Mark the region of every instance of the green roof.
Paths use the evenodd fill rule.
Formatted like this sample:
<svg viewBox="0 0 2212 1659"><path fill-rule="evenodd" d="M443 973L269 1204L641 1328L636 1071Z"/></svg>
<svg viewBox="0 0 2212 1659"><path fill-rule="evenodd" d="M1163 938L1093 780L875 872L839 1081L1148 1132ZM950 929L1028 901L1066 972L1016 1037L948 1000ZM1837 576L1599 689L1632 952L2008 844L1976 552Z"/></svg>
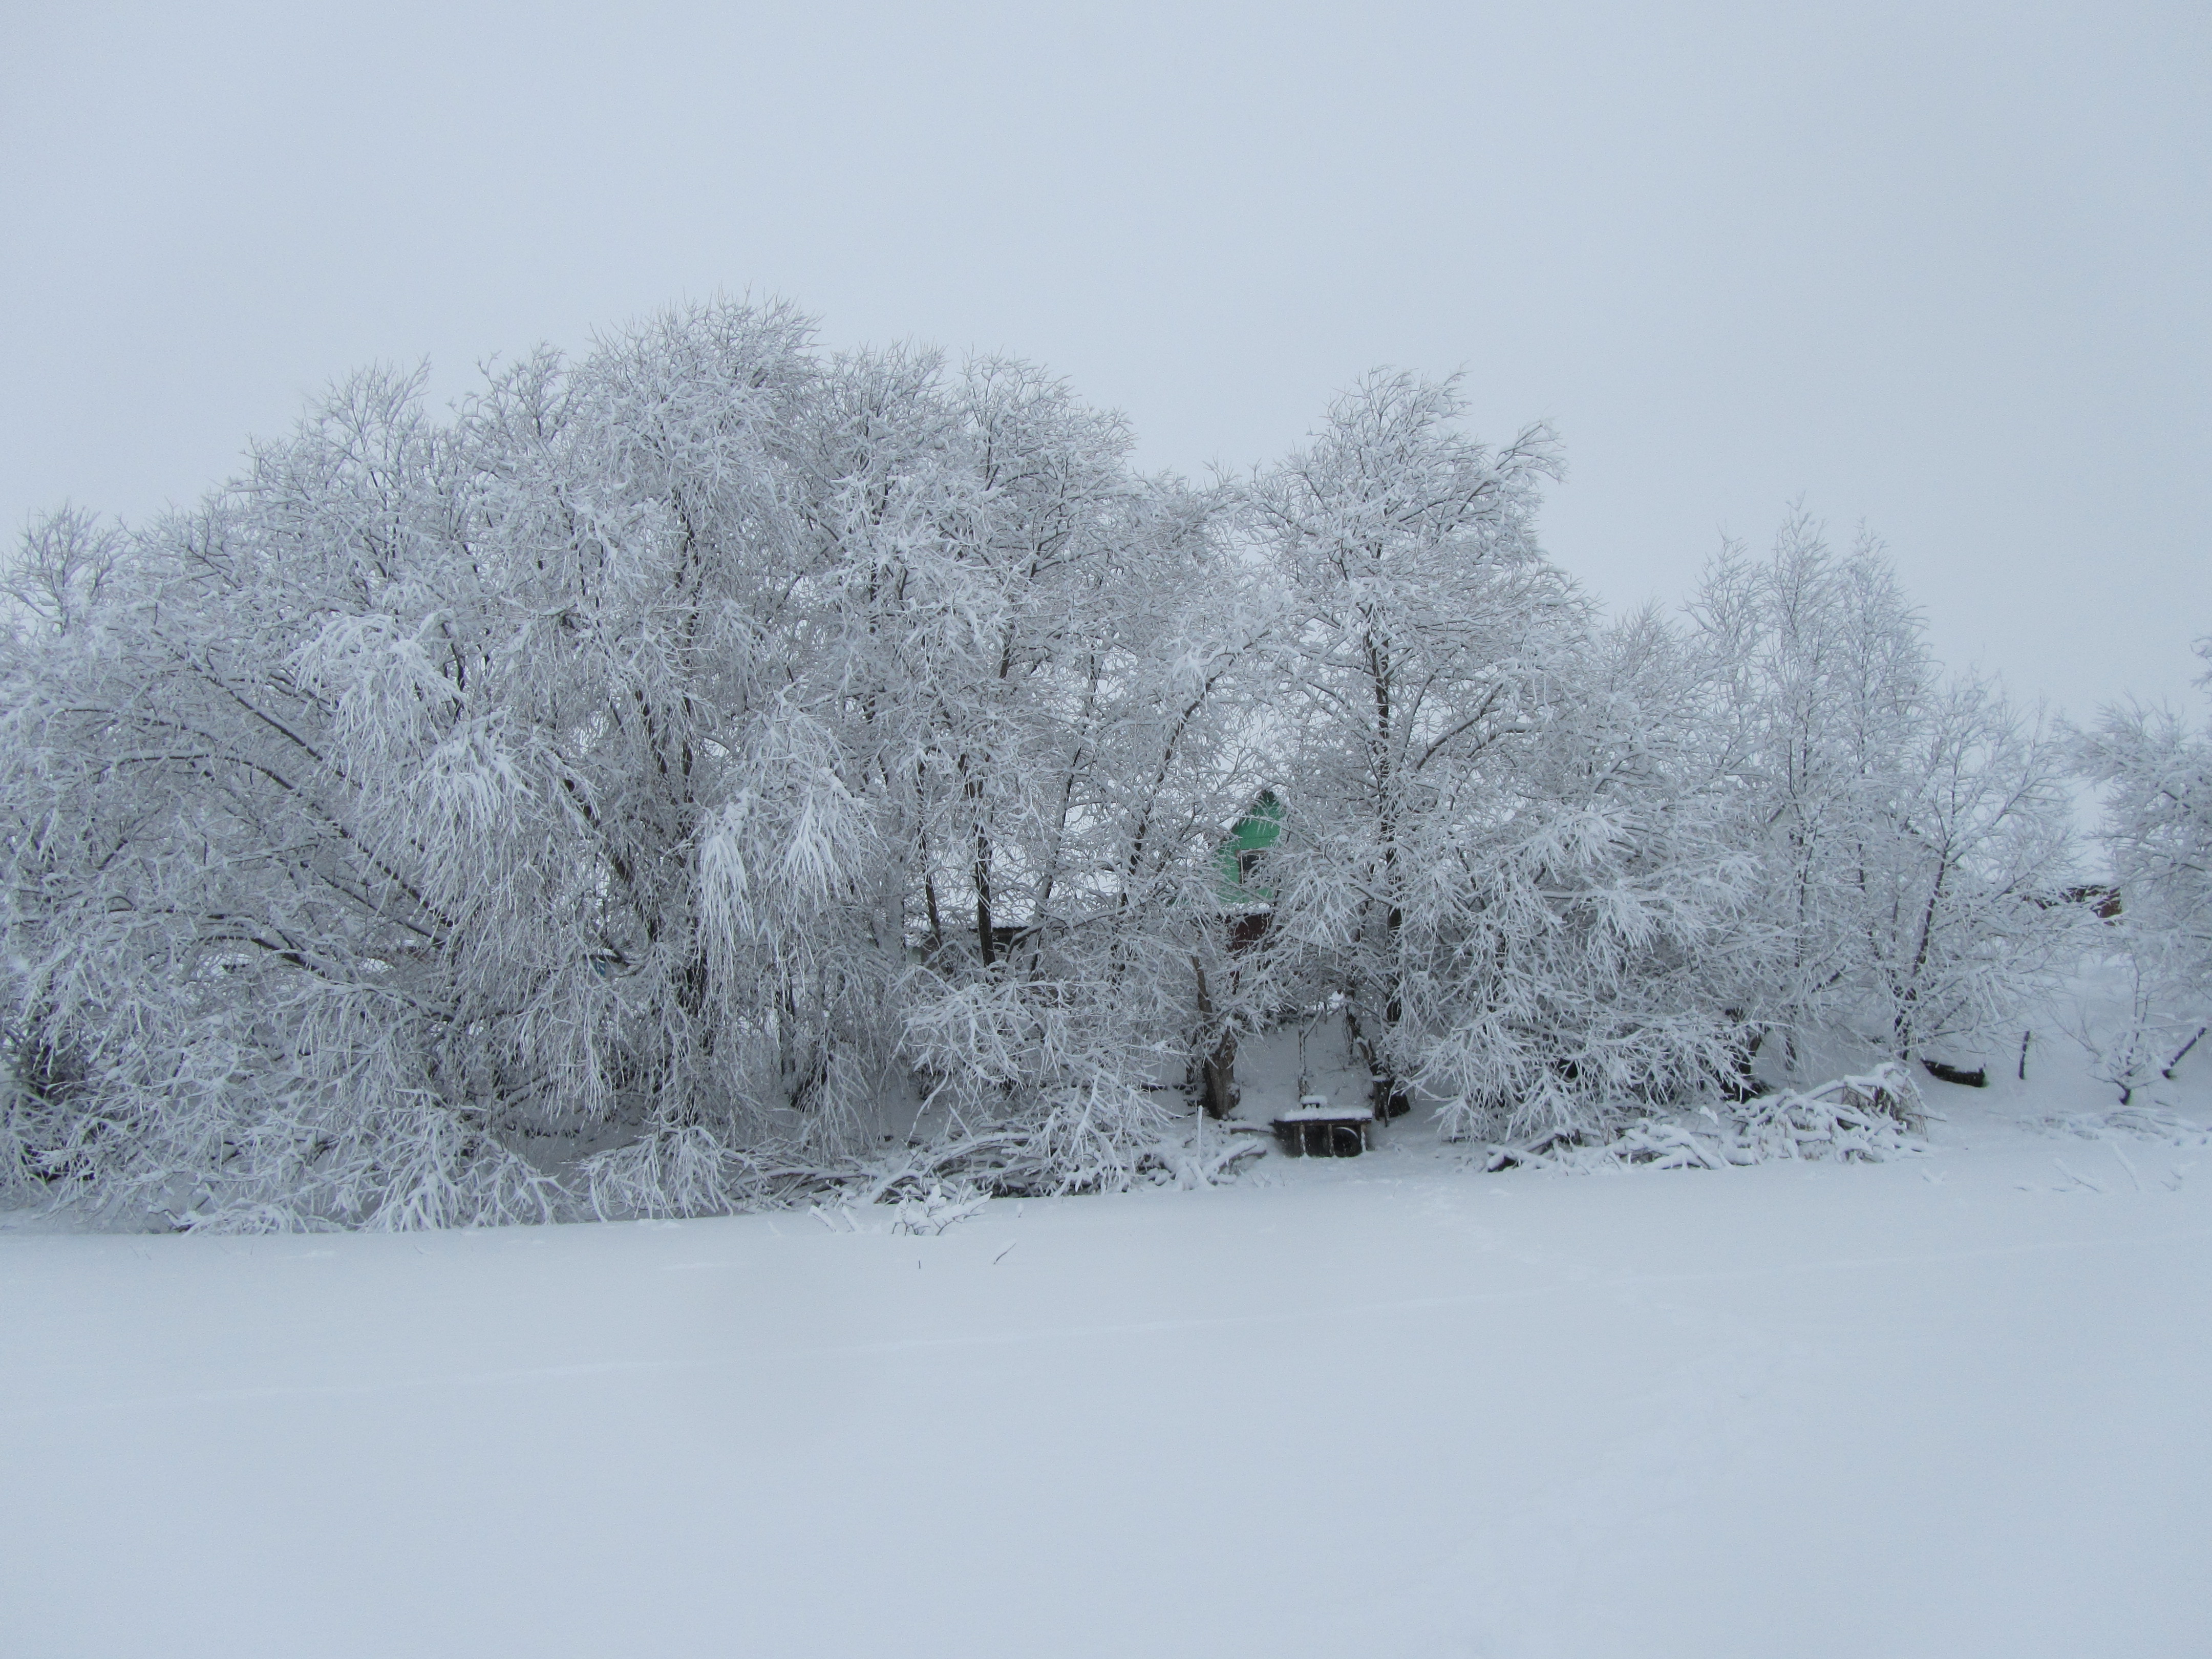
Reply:
<svg viewBox="0 0 2212 1659"><path fill-rule="evenodd" d="M1249 904L1273 900L1273 890L1258 886L1249 880L1261 854L1275 843L1280 833L1284 814L1282 804L1272 790L1261 792L1221 844L1221 899L1227 904Z"/></svg>

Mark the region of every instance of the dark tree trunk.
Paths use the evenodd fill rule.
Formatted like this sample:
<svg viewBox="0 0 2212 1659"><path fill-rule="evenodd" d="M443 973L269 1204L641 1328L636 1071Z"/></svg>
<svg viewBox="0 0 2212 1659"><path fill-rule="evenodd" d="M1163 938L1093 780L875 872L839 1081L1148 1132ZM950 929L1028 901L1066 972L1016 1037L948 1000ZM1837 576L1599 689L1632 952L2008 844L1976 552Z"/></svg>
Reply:
<svg viewBox="0 0 2212 1659"><path fill-rule="evenodd" d="M1200 1100L1207 1116L1223 1120L1232 1113L1241 1097L1235 1078L1237 1044L1234 1031L1225 1026L1214 1032L1216 1011L1211 996L1209 981L1202 965L1194 957L1197 991L1197 1006L1200 1019L1201 1042L1206 1042L1207 1034L1213 1034L1200 1062Z"/></svg>

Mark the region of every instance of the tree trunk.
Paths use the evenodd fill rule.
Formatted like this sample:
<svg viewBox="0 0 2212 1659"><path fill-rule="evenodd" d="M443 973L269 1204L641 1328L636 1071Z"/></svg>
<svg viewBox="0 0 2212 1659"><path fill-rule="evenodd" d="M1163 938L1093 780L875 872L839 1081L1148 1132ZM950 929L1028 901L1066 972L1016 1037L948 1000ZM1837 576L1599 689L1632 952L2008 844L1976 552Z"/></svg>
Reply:
<svg viewBox="0 0 2212 1659"><path fill-rule="evenodd" d="M1237 1045L1234 1030L1224 1026L1215 1031L1215 1011L1206 972L1197 958L1194 957L1197 1006L1200 1019L1200 1042L1207 1046L1200 1064L1201 1102L1207 1116L1224 1120L1232 1113L1241 1097L1235 1078Z"/></svg>

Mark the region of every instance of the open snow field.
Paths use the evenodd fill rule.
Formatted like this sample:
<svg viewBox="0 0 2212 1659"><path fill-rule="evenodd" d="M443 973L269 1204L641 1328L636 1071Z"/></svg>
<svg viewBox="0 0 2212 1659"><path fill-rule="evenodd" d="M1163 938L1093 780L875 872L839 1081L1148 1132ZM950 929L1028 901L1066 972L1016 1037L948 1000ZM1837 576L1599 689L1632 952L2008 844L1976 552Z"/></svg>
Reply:
<svg viewBox="0 0 2212 1659"><path fill-rule="evenodd" d="M1062 1655L2114 1656L2212 1651L2212 1151L2139 1137L2103 1142L2026 1127L2051 1102L2005 1085L1982 1093L1931 1085L1936 1154L1885 1165L1489 1176L1426 1151L1417 1133L1357 1162L1264 1164L1253 1182L1217 1191L999 1204L936 1238L838 1231L804 1215L401 1237L155 1237L0 1232L0 1649L15 1656Z"/></svg>

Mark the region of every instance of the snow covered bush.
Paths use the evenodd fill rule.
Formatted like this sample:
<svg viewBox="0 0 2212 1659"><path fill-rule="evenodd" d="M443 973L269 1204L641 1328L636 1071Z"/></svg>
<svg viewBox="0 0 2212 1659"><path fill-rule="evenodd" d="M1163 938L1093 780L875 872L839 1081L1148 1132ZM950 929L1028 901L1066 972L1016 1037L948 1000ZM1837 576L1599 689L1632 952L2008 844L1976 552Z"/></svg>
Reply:
<svg viewBox="0 0 2212 1659"><path fill-rule="evenodd" d="M1904 1153L1926 1151L1924 1109L1911 1073L1893 1062L1865 1075L1843 1078L1803 1091L1785 1091L1753 1098L1709 1114L1722 1127L1723 1155L1733 1164L1811 1158L1877 1162Z"/></svg>
<svg viewBox="0 0 2212 1659"><path fill-rule="evenodd" d="M1716 1170L1778 1161L1879 1162L1926 1152L1924 1108L1910 1072L1892 1061L1867 1074L1838 1079L1806 1089L1776 1092L1666 1117L1646 1115L1607 1131L1560 1130L1522 1146L1492 1147L1486 1166L1492 1171L1516 1167L1548 1168L1578 1173L1629 1167Z"/></svg>

